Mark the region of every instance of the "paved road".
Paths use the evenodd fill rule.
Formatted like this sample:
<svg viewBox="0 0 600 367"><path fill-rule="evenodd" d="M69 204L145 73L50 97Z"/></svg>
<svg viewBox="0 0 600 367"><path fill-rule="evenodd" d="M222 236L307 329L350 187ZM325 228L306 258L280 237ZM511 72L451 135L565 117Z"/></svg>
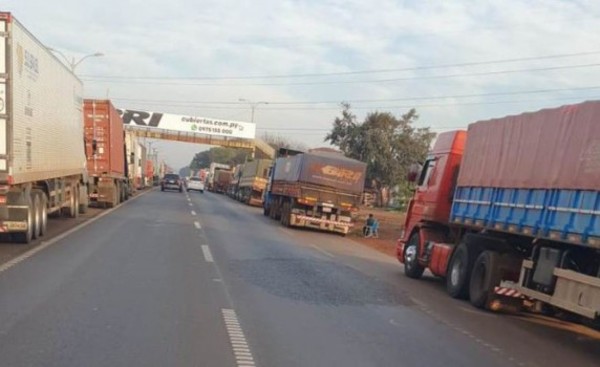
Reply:
<svg viewBox="0 0 600 367"><path fill-rule="evenodd" d="M0 273L0 366L385 366L597 366L600 359L600 343L589 330L540 319L498 315L473 310L468 304L447 298L440 283L432 279L419 282L404 278L394 260L338 236L283 228L262 216L259 210L240 205L216 194L190 194L153 192L142 196Z"/></svg>

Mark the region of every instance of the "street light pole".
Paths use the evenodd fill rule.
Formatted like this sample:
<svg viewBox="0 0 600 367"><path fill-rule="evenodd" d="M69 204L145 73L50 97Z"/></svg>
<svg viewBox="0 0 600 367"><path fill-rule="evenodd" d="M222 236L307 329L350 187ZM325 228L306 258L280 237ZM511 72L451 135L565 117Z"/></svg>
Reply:
<svg viewBox="0 0 600 367"><path fill-rule="evenodd" d="M62 52L56 49L49 47L47 47L48 50L55 53L63 58L63 59L72 72L75 72L75 68L82 62L86 59L92 57L99 57L104 56L104 54L99 52L94 53L83 56L83 57L76 61L75 57L72 57L70 61Z"/></svg>
<svg viewBox="0 0 600 367"><path fill-rule="evenodd" d="M251 122L254 123L255 110L258 106L262 104L266 105L269 103L265 101L252 102L254 101L242 98L239 98L240 103L241 102L245 102L251 105Z"/></svg>

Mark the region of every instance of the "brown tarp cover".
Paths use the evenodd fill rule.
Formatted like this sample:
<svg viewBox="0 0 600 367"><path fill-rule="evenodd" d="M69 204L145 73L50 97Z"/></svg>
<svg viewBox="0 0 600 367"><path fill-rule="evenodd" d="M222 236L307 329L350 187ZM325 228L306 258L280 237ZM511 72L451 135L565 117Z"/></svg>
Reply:
<svg viewBox="0 0 600 367"><path fill-rule="evenodd" d="M562 107L474 123L469 126L467 141L458 179L458 186L514 188L569 189L600 190L600 100Z"/></svg>
<svg viewBox="0 0 600 367"><path fill-rule="evenodd" d="M343 156L343 155L324 152L311 152L284 158L278 158L276 163L274 177L274 181L298 182L314 184L328 187L342 191L352 193L362 193L364 186L366 171L366 164Z"/></svg>

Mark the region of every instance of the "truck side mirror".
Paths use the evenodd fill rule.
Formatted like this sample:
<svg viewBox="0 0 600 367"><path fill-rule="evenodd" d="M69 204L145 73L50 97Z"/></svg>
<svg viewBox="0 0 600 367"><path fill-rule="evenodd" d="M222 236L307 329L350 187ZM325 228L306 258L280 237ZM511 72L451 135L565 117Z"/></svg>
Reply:
<svg viewBox="0 0 600 367"><path fill-rule="evenodd" d="M132 151L132 153L130 153L130 164L135 164L135 155Z"/></svg>
<svg viewBox="0 0 600 367"><path fill-rule="evenodd" d="M92 141L92 153L95 154L97 153L97 149L98 149L97 145L97 141L98 140L94 139Z"/></svg>

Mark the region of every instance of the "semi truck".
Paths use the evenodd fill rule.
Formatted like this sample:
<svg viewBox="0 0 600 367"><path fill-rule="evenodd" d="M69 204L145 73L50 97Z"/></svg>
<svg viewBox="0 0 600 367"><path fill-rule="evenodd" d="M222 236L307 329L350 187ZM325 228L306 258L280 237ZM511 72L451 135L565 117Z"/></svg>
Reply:
<svg viewBox="0 0 600 367"><path fill-rule="evenodd" d="M108 207L113 207L128 199L129 195L128 180L126 173L125 148L123 122L116 109L109 100L99 100L85 99L84 106L85 140L86 144L87 166L89 177L89 183L88 188L90 203Z"/></svg>
<svg viewBox="0 0 600 367"><path fill-rule="evenodd" d="M128 184L130 196L134 195L136 191L137 187L136 182L136 178L139 173L139 155L137 147L139 143L138 138L133 131L125 130L125 140L127 163L127 172Z"/></svg>
<svg viewBox="0 0 600 367"><path fill-rule="evenodd" d="M82 101L82 82L38 40L9 12L0 12L0 232L10 233L13 240L26 243L46 233L48 214L62 213L74 218L88 206L87 180Z"/></svg>
<svg viewBox="0 0 600 367"><path fill-rule="evenodd" d="M262 206L263 195L267 185L269 169L274 161L267 159L258 159L244 164L240 171L237 194L239 200L249 205L258 206Z"/></svg>
<svg viewBox="0 0 600 367"><path fill-rule="evenodd" d="M133 131L125 130L125 135L126 149L128 160L128 176L131 187L131 191L141 190L146 187L146 181L147 173L146 175L147 161L147 149Z"/></svg>
<svg viewBox="0 0 600 367"><path fill-rule="evenodd" d="M147 148L140 141L136 148L136 154L137 166L135 180L136 189L143 190L146 186L146 179L147 175L146 171L147 153Z"/></svg>
<svg viewBox="0 0 600 367"><path fill-rule="evenodd" d="M445 278L447 292L454 298L467 298L476 307L497 310L507 306L543 312L581 315L584 319L598 321L600 314L600 126L600 100L473 123L464 131L445 132L438 137L418 177L415 193L408 206L404 233L397 243L397 256L409 278L420 278L427 268L433 275Z"/></svg>
<svg viewBox="0 0 600 367"><path fill-rule="evenodd" d="M210 192L214 191L214 187L215 171L220 169L229 170L232 168L229 165L212 162L209 167L206 179L206 187Z"/></svg>
<svg viewBox="0 0 600 367"><path fill-rule="evenodd" d="M213 187L213 191L217 193L223 194L227 193L230 185L233 179L233 172L229 170L221 169L216 169L214 175Z"/></svg>
<svg viewBox="0 0 600 367"><path fill-rule="evenodd" d="M279 149L278 156L270 170L268 183L263 206L264 215L276 220L280 220L282 225L290 227L305 227L325 231L347 234L353 225L351 213L358 207L364 186L366 167L365 163L345 157L341 154L317 151L304 153L285 149Z"/></svg>

